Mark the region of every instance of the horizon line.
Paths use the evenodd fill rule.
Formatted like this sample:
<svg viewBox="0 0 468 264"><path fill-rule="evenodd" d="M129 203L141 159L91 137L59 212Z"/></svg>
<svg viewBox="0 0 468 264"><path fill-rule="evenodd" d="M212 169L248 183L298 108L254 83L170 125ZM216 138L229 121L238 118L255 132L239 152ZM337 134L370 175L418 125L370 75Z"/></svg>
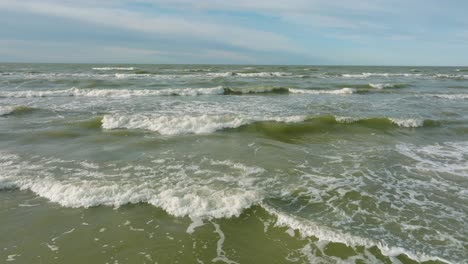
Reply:
<svg viewBox="0 0 468 264"><path fill-rule="evenodd" d="M225 63L140 63L134 62L130 63L112 62L19 62L4 62L0 61L0 64L67 64L90 65L113 65L117 66L128 65L207 65L230 66L303 66L326 67L448 67L446 68L454 67L468 67L468 65L397 65L391 64L387 65L367 64L251 64L233 63L229 64Z"/></svg>

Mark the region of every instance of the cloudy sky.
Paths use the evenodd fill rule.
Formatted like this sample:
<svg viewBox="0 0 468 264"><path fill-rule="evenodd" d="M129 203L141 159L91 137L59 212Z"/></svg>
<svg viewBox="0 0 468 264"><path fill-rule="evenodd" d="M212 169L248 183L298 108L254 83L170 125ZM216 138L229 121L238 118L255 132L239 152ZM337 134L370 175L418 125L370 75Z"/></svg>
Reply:
<svg viewBox="0 0 468 264"><path fill-rule="evenodd" d="M468 65L468 0L251 0L225 1L219 0L62 0L0 0L0 62L61 62L148 63L303 64L386 65Z"/></svg>

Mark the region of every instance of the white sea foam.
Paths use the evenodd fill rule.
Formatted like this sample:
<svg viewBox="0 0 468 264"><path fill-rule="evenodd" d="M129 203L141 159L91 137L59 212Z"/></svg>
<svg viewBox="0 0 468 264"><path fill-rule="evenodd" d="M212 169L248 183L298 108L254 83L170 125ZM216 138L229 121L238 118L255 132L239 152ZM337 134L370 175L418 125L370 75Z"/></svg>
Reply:
<svg viewBox="0 0 468 264"><path fill-rule="evenodd" d="M398 87L398 84L382 83L369 83L369 85L371 88L380 89L389 88L393 88Z"/></svg>
<svg viewBox="0 0 468 264"><path fill-rule="evenodd" d="M16 261L16 257L22 256L19 254L11 254L13 255L8 255L6 260L7 262Z"/></svg>
<svg viewBox="0 0 468 264"><path fill-rule="evenodd" d="M434 74L412 73L374 73L364 72L366 73L348 74L342 74L341 76L345 78L358 78L363 79L371 77L383 77L387 78L392 77L402 77L433 78L459 79L464 79L468 78L468 75L454 74Z"/></svg>
<svg viewBox="0 0 468 264"><path fill-rule="evenodd" d="M212 262L216 262L220 261L229 264L238 264L238 263L227 258L224 250L223 249L223 245L225 240L225 236L220 227L219 224L213 223L214 227L215 227L215 231L219 236L220 237L218 241L217 242L217 257L215 257L212 261Z"/></svg>
<svg viewBox="0 0 468 264"><path fill-rule="evenodd" d="M46 243L47 247L52 251L58 251L59 249L59 247L55 245L53 245Z"/></svg>
<svg viewBox="0 0 468 264"><path fill-rule="evenodd" d="M188 234L192 234L198 226L199 227L200 227L204 225L203 219L199 217L192 217L192 222L188 227L186 231Z"/></svg>
<svg viewBox="0 0 468 264"><path fill-rule="evenodd" d="M19 98L30 97L64 97L68 96L95 97L122 97L145 96L167 96L174 95L187 96L208 95L223 94L224 90L222 86L207 88L188 88L172 89L150 90L149 89L143 90L117 89L82 89L74 88L62 90L52 90L36 91L32 90L24 91L10 91L0 92L0 97L15 97Z"/></svg>
<svg viewBox="0 0 468 264"><path fill-rule="evenodd" d="M289 92L293 93L308 94L334 94L341 95L352 94L357 91L356 90L352 88L344 88L337 90L322 90L302 89L295 89L291 88L290 87Z"/></svg>
<svg viewBox="0 0 468 264"><path fill-rule="evenodd" d="M73 96L73 89L67 89L65 90L42 90L33 91L35 90L15 91L6 91L0 92L0 97L13 97L17 98L38 97L58 97L69 96Z"/></svg>
<svg viewBox="0 0 468 264"><path fill-rule="evenodd" d="M410 119L396 118L389 118L389 119L392 123L397 125L401 127L410 128L422 127L424 124L424 120L420 119L408 118Z"/></svg>
<svg viewBox="0 0 468 264"><path fill-rule="evenodd" d="M10 114L15 111L15 108L10 106L0 106L0 116L6 115Z"/></svg>
<svg viewBox="0 0 468 264"><path fill-rule="evenodd" d="M170 214L179 217L186 216L202 218L228 218L240 215L244 210L261 201L262 197L259 193L255 191L235 189L220 191L201 186L195 189L192 187L162 190L147 201L153 205L161 208Z"/></svg>
<svg viewBox="0 0 468 264"><path fill-rule="evenodd" d="M352 74L343 74L340 76L347 78L359 78L378 77L420 77L424 76L423 74L409 73L372 73L366 72L368 73Z"/></svg>
<svg viewBox="0 0 468 264"><path fill-rule="evenodd" d="M207 73L206 76L213 77L230 77L234 76L243 77L258 78L279 77L289 77L294 76L290 73L284 72L267 72L249 73L229 72L220 72L216 73Z"/></svg>
<svg viewBox="0 0 468 264"><path fill-rule="evenodd" d="M339 116L335 116L335 120L340 123L353 123L358 121L362 119L363 118L355 117Z"/></svg>
<svg viewBox="0 0 468 264"><path fill-rule="evenodd" d="M234 75L233 72L221 72L219 73L207 73L206 76L213 77L229 77Z"/></svg>
<svg viewBox="0 0 468 264"><path fill-rule="evenodd" d="M394 124L400 127L411 128L421 127L425 124L423 119L409 118L388 118L389 121ZM361 120L364 120L374 118L372 117L355 117L339 116L335 116L335 120L338 122L343 123L352 123L357 122Z"/></svg>
<svg viewBox="0 0 468 264"><path fill-rule="evenodd" d="M397 145L397 151L401 154L410 158L418 162L415 168L419 170L428 171L432 171L452 174L464 177L468 177L468 164L467 160L468 154L468 142L447 142L431 145L419 146L404 144Z"/></svg>
<svg viewBox="0 0 468 264"><path fill-rule="evenodd" d="M258 73L235 73L235 75L242 77L283 77L292 76L292 74L291 73L283 72L260 72Z"/></svg>
<svg viewBox="0 0 468 264"><path fill-rule="evenodd" d="M389 246L383 242L380 242L365 238L344 233L321 226L316 224L311 221L300 218L280 211L263 203L260 205L269 213L277 218L275 225L283 227L291 228L298 231L304 237L315 237L319 239L319 241L325 241L329 242L342 243L346 245L355 247L358 246L363 246L367 248L377 246L383 255L390 257L394 257L402 254L406 255L412 259L420 262L432 260L439 260L448 263L452 263L449 261L438 257L430 256L424 253L412 252L400 247L395 247Z"/></svg>
<svg viewBox="0 0 468 264"><path fill-rule="evenodd" d="M92 70L107 71L115 70L130 71L135 70L135 68L133 67L95 67L91 69L94 69Z"/></svg>
<svg viewBox="0 0 468 264"><path fill-rule="evenodd" d="M438 98L453 100L459 100L468 99L468 94L434 94L431 96Z"/></svg>
<svg viewBox="0 0 468 264"><path fill-rule="evenodd" d="M267 117L262 119L256 119L259 121L271 121L289 123L297 123L305 121L308 117L306 116L297 115L295 116L287 116Z"/></svg>

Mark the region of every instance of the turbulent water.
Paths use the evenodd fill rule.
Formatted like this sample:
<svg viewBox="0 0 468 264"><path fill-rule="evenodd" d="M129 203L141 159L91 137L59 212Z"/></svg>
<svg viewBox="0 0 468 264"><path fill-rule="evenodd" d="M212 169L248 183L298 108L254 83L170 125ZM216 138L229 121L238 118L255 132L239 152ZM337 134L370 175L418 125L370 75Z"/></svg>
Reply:
<svg viewBox="0 0 468 264"><path fill-rule="evenodd" d="M0 262L25 263L377 263L467 263L468 255L468 68L402 67L244 66L188 65L0 64Z"/></svg>

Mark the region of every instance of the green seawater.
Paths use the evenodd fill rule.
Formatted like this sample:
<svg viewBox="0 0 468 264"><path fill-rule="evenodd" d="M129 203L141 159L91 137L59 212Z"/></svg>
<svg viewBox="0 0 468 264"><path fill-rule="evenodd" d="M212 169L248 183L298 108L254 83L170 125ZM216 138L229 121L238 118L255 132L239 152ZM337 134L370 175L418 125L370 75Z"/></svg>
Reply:
<svg viewBox="0 0 468 264"><path fill-rule="evenodd" d="M76 64L0 64L0 263L468 263L468 75L454 67L262 66L224 65L98 65Z"/></svg>

